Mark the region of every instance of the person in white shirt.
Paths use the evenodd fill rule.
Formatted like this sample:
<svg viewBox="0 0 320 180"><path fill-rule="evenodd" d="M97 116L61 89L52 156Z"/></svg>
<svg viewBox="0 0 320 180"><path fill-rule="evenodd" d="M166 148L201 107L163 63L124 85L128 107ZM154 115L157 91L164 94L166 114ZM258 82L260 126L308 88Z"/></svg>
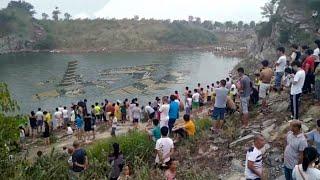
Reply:
<svg viewBox="0 0 320 180"><path fill-rule="evenodd" d="M147 106L146 105L144 109L145 111L148 115L148 120L152 120L155 116L155 112L154 108L151 107L151 102L149 102Z"/></svg>
<svg viewBox="0 0 320 180"><path fill-rule="evenodd" d="M73 130L70 125L69 123L67 126L67 134L70 140L71 138L72 140Z"/></svg>
<svg viewBox="0 0 320 180"><path fill-rule="evenodd" d="M291 118L294 119L298 119L299 117L299 99L301 95L305 79L305 71L301 68L301 64L299 61L295 61L292 63L292 67L296 73L294 76L292 73L293 79L290 92L291 108L291 114L292 112Z"/></svg>
<svg viewBox="0 0 320 180"><path fill-rule="evenodd" d="M199 109L200 105L200 95L197 89L194 89L194 94L192 96L192 101L193 99L192 105L192 109L196 110Z"/></svg>
<svg viewBox="0 0 320 180"><path fill-rule="evenodd" d="M161 138L156 141L156 145L155 147L156 153L156 157L155 161L156 165L165 166L165 163L169 162L174 150L174 144L172 139L168 137L169 128L165 126L161 128Z"/></svg>
<svg viewBox="0 0 320 180"><path fill-rule="evenodd" d="M281 89L281 85L282 77L283 77L287 62L287 59L285 53L285 49L284 47L280 47L278 48L277 49L277 53L279 57L279 58L276 63L276 69L275 73L276 71L275 82L275 87L279 93Z"/></svg>
<svg viewBox="0 0 320 180"><path fill-rule="evenodd" d="M320 170L314 167L316 160L318 164L319 162L317 151L315 148L311 147L308 147L304 149L303 154L303 163L295 166L292 173L292 179L295 180L320 180Z"/></svg>
<svg viewBox="0 0 320 180"><path fill-rule="evenodd" d="M320 39L315 40L314 42L317 46L316 50L315 48L313 54L314 55L316 59L315 60L315 69L320 62Z"/></svg>
<svg viewBox="0 0 320 180"><path fill-rule="evenodd" d="M116 117L115 117L113 113L111 113L110 116L111 122L112 120L112 125L111 136L115 136L116 134L115 133L117 126L118 122Z"/></svg>
<svg viewBox="0 0 320 180"><path fill-rule="evenodd" d="M168 97L164 96L162 99L162 104L159 109L160 115L160 128L164 126L168 127L169 116L169 112L170 106L168 103Z"/></svg>
<svg viewBox="0 0 320 180"><path fill-rule="evenodd" d="M138 103L135 103L135 107L133 107L131 113L132 113L133 123L135 128L138 128L138 124L141 118L141 110Z"/></svg>
<svg viewBox="0 0 320 180"><path fill-rule="evenodd" d="M191 114L192 106L192 95L190 94L188 94L186 99L185 110L186 112L185 113L189 115Z"/></svg>
<svg viewBox="0 0 320 180"><path fill-rule="evenodd" d="M63 111L62 109L62 114L64 126L66 129L68 122L69 124L69 113L66 106L65 105Z"/></svg>
<svg viewBox="0 0 320 180"><path fill-rule="evenodd" d="M54 113L54 117L52 123L53 129L56 129L57 127L61 127L62 112L58 110L60 109L56 108L56 112Z"/></svg>
<svg viewBox="0 0 320 180"><path fill-rule="evenodd" d="M41 108L38 108L38 110L35 115L37 122L37 132L40 133L42 132L43 123L44 119L44 115L42 111L41 112Z"/></svg>
<svg viewBox="0 0 320 180"><path fill-rule="evenodd" d="M263 148L265 144L265 140L263 136L261 134L257 134L254 138L254 146L248 149L246 156L245 171L246 180L247 179L253 179L251 180L257 179L261 179L262 177L263 172L262 155L261 149Z"/></svg>

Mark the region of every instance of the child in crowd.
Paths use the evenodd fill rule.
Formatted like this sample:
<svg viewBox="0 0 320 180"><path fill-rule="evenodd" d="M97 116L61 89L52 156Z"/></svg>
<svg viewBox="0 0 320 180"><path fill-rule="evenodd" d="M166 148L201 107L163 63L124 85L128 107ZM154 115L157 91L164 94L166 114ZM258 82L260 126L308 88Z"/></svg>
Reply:
<svg viewBox="0 0 320 180"><path fill-rule="evenodd" d="M178 161L177 161L173 159L169 159L171 160L167 163L168 167L168 168L165 172L165 176L166 180L176 180L176 176L177 170Z"/></svg>
<svg viewBox="0 0 320 180"><path fill-rule="evenodd" d="M26 138L25 133L25 129L21 126L19 127L20 139L20 144L23 150L24 149L25 149Z"/></svg>
<svg viewBox="0 0 320 180"><path fill-rule="evenodd" d="M71 126L69 122L67 125L67 135L71 138L72 138L73 132L73 128L72 130Z"/></svg>
<svg viewBox="0 0 320 180"><path fill-rule="evenodd" d="M118 122L117 119L113 113L111 113L110 116L109 115L111 122L112 120L112 125L111 136L116 136L115 132L117 127Z"/></svg>
<svg viewBox="0 0 320 180"><path fill-rule="evenodd" d="M67 152L69 156L69 157L67 161L70 169L72 169L73 165L72 157L74 150L74 148L73 147L69 147L67 148Z"/></svg>
<svg viewBox="0 0 320 180"><path fill-rule="evenodd" d="M147 133L148 131L149 137L149 138L156 142L157 140L161 138L161 133L160 128L159 121L160 120L156 119L151 120L153 121L153 127L147 126L146 129Z"/></svg>

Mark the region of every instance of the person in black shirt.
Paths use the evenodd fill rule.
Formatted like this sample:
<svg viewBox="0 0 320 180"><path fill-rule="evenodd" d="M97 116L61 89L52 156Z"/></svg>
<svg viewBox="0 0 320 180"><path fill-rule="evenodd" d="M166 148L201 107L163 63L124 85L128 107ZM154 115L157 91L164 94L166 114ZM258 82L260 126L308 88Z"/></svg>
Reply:
<svg viewBox="0 0 320 180"><path fill-rule="evenodd" d="M85 139L89 140L90 138L90 131L92 131L92 120L90 114L88 114L88 115L84 117L84 129L86 136L85 134L86 138Z"/></svg>
<svg viewBox="0 0 320 180"><path fill-rule="evenodd" d="M88 163L87 154L86 156L86 151L84 149L80 148L80 143L78 141L74 141L73 143L74 151L72 155L72 161L73 167L72 165L72 170L77 173L80 172L82 172L87 169Z"/></svg>
<svg viewBox="0 0 320 180"><path fill-rule="evenodd" d="M29 116L29 120L31 128L31 131L32 141L34 141L35 135L36 130L37 132L37 120L35 116L35 112L33 111L31 111L31 115Z"/></svg>

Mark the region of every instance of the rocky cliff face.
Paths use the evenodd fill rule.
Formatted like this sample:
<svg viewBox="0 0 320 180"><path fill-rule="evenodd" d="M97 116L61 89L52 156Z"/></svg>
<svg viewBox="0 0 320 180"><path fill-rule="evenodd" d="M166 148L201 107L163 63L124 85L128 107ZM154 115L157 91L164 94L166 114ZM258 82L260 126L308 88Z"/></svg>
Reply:
<svg viewBox="0 0 320 180"><path fill-rule="evenodd" d="M27 35L23 35L14 33L13 34L8 36L0 37L0 54L8 52L23 51L29 51L33 50L33 48L37 43L39 41L45 37L46 36L46 32L45 31L42 27L35 23L33 23L29 33Z"/></svg>
<svg viewBox="0 0 320 180"><path fill-rule="evenodd" d="M289 47L291 43L296 43L302 45L307 44L312 46L312 41L316 38L320 38L316 31L318 28L315 22L315 18L312 17L312 9L306 5L306 1L286 0L279 0L277 9L273 19L270 19L269 24L272 30L268 36L260 38L258 34L255 39L249 44L249 51L250 57L256 59L254 60L268 59L272 61L276 58L275 55L275 50L277 46L282 46Z"/></svg>

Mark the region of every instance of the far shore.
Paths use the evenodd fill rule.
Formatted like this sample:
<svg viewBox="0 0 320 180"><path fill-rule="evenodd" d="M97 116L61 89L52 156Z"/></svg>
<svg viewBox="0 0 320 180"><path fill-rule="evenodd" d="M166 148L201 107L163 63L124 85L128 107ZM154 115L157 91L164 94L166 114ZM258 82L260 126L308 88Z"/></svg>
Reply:
<svg viewBox="0 0 320 180"><path fill-rule="evenodd" d="M226 46L215 45L211 45L209 46L196 46L192 47L180 46L162 47L158 48L136 49L112 49L106 48L84 49L55 49L39 50L29 49L13 50L1 53L0 51L0 55L5 54L26 53L38 53L42 52L53 53L61 53L65 54L80 53L107 53L122 52L126 53L143 52L165 52L186 51L192 51L211 52L215 54L220 56L233 57L237 57L242 58L246 57L246 49L234 49L230 47Z"/></svg>

